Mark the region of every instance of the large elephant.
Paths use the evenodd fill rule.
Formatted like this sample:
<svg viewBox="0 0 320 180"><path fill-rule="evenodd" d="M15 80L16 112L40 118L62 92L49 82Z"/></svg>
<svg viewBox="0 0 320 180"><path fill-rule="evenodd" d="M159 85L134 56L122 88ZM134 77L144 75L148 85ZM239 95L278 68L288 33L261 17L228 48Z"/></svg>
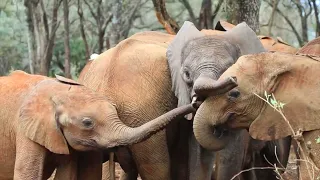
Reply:
<svg viewBox="0 0 320 180"><path fill-rule="evenodd" d="M194 105L188 105L180 109L175 109L165 114L138 127L134 128L124 125L117 115L116 107L105 97L72 80L64 78L59 76L55 79L37 75L30 75L21 71L16 71L5 77L0 77L0 115L1 133L0 143L1 147L0 170L0 179L21 179L26 180L45 179L49 178L55 168L57 168L55 179L97 179L101 178L101 171L89 172L85 169L81 169L82 165L77 166L79 157L86 151L110 150L119 146L123 146L141 142L162 129L172 120L180 116L191 112L195 112Z"/></svg>
<svg viewBox="0 0 320 180"><path fill-rule="evenodd" d="M191 102L191 98L195 96L195 90L202 91L199 99L203 99L210 95L206 93L206 89L217 80L224 71L234 63L241 55L261 53L266 51L254 32L244 23L242 23L221 34L208 36L197 30L193 24L186 21L168 48L167 55L171 74L173 91L178 98L178 106L184 105ZM246 164L246 160L250 162L258 158L262 159L259 153L264 149L266 154L270 155L274 164L278 161L274 156L274 146L278 144L277 151L282 163L286 165L289 153L290 145L290 138L272 142L257 141L250 139L248 134L245 130L229 131L229 135L224 135L224 129L203 129L199 132L194 130L195 135L198 141L205 141L209 138L210 143L202 143L202 147L198 148L206 157L207 168L213 160L213 153L209 150L220 150L216 159L216 179L229 179L246 167L256 165L254 164ZM200 179L208 179L211 173L211 169L206 169L205 176ZM254 173L250 173L245 176L246 179L251 178L257 178ZM273 173L268 172L264 177L268 179L277 177L269 177L268 175ZM191 165L197 166L199 162L192 162ZM205 133L210 133L211 136L204 136ZM229 141L233 142L227 145Z"/></svg>
<svg viewBox="0 0 320 180"><path fill-rule="evenodd" d="M121 118L125 124L133 126L147 121L147 119L139 121L137 117L152 116L159 115L177 106L175 95L170 93L171 89L170 71L166 59L166 49L175 36L157 32L140 32L121 42L116 47L109 50L100 55L97 59L89 62L80 74L79 80L89 87L105 95L114 99L113 102L119 106ZM172 123L163 133L152 137L145 142L132 146L129 150L125 148L118 148L116 155L123 169L125 169L127 178L135 179L138 171L144 179L208 179L211 173L213 160L207 156L212 156L212 152L200 148L198 144L192 136L192 122L188 121L180 121L176 124ZM222 34L226 32L214 30L201 30L205 35ZM227 173L229 166L217 166L217 172L222 171L220 174ZM149 107L143 107L141 102L149 101ZM242 163L242 160L236 160L237 163ZM235 165L235 161L232 162L231 168ZM103 167L108 169L106 162ZM154 165L150 165L152 162L158 162ZM157 97L152 100L152 96ZM121 104L127 104L125 107ZM143 109L143 111L136 110Z"/></svg>
<svg viewBox="0 0 320 180"><path fill-rule="evenodd" d="M118 111L118 114L122 121L129 126L134 127L148 122L150 118L159 116L176 107L177 100L171 90L170 74L166 58L166 51L168 44L174 36L156 32L140 33L120 42L117 46L99 55L79 77L79 82L92 89L108 97L115 105ZM129 149L123 148L118 148L116 152L116 158L125 172L127 172L128 179L136 179L138 171L142 179L188 179L188 150L185 150L187 139L185 138L188 134L187 125L191 130L191 122L187 121L177 121L170 124L167 129L156 134L149 139L141 143L129 146Z"/></svg>
<svg viewBox="0 0 320 180"><path fill-rule="evenodd" d="M236 63L228 69L208 91L211 91L211 97L206 99L197 112L195 116L194 129L197 131L202 131L209 128L225 126L233 128L248 128L250 134L254 139L265 140L272 140L290 136L294 137L300 141L303 149L301 154L303 159L300 163L300 179L315 179L311 177L319 177L320 159L318 154L320 150L319 146L320 114L319 108L320 106L320 87L318 79L320 64L318 60L310 56L292 55L281 53L262 53L257 55L249 55L240 57ZM209 142L200 141L202 145L207 146Z"/></svg>

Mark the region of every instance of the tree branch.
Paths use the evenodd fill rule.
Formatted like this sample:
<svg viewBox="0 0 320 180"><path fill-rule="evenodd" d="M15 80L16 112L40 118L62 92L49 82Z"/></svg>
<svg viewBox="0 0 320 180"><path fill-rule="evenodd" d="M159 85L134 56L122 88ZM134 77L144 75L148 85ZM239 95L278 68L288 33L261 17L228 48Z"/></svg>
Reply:
<svg viewBox="0 0 320 180"><path fill-rule="evenodd" d="M90 54L88 44L86 37L85 31L84 28L84 20L83 15L82 6L80 2L80 0L77 0L78 4L78 8L77 6L78 10L77 10L80 20L80 33L84 43L85 47L86 60L87 62L90 58Z"/></svg>
<svg viewBox="0 0 320 180"><path fill-rule="evenodd" d="M88 7L90 12L95 19L97 19L97 16L90 5L87 1L88 0L84 0L85 3Z"/></svg>
<svg viewBox="0 0 320 180"><path fill-rule="evenodd" d="M187 10L190 16L191 21L195 24L198 24L196 22L196 18L192 8L191 7L188 1L189 0L179 0L185 7Z"/></svg>
<svg viewBox="0 0 320 180"><path fill-rule="evenodd" d="M320 36L320 26L319 13L318 8L316 4L316 0L312 0L313 7L315 12L316 26L316 37Z"/></svg>
<svg viewBox="0 0 320 180"><path fill-rule="evenodd" d="M283 14L278 8L276 8L276 12L284 18L287 23L288 23L296 37L298 41L300 46L304 45L303 44L303 42L297 30L288 17ZM269 2L265 0L265 1L268 5L272 7L272 4Z"/></svg>
<svg viewBox="0 0 320 180"><path fill-rule="evenodd" d="M212 14L211 21L213 22L216 17L216 16L218 13L224 1L225 0L219 0L219 1L213 13Z"/></svg>
<svg viewBox="0 0 320 180"><path fill-rule="evenodd" d="M165 1L163 0L152 0L156 12L156 16L158 20L164 27L169 34L175 34L178 32L179 28L178 24L170 17L166 9L165 5Z"/></svg>
<svg viewBox="0 0 320 180"><path fill-rule="evenodd" d="M41 8L43 12L43 17L42 15L43 19L44 26L46 37L47 42L49 39L49 30L47 16L46 9L45 11L43 0L40 1Z"/></svg>

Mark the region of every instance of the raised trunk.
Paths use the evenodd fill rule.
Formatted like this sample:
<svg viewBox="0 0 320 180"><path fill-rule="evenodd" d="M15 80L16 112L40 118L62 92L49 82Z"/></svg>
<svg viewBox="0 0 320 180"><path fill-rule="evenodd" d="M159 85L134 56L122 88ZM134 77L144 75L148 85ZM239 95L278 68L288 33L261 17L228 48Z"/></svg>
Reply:
<svg viewBox="0 0 320 180"><path fill-rule="evenodd" d="M237 86L236 78L234 77L228 78L222 81L217 81L211 78L203 76L200 76L195 82L193 88L195 93L198 95L206 97L214 95L216 95L224 93L232 89Z"/></svg>
<svg viewBox="0 0 320 180"><path fill-rule="evenodd" d="M194 107L190 104L171 110L165 114L164 114L157 118L146 123L141 126L134 128L129 127L123 124L119 119L118 123L117 121L118 127L114 133L118 135L113 140L110 141L115 143L111 145L113 146L112 147L124 145L128 145L136 143L138 143L147 139L154 134L163 129L173 120L179 117L183 117L185 115L196 111Z"/></svg>
<svg viewBox="0 0 320 180"><path fill-rule="evenodd" d="M229 136L222 133L217 130L220 130L216 128L211 120L216 119L218 118L214 117L218 114L213 113L214 108L209 104L213 102L211 101L205 101L198 109L194 119L193 128L194 133L197 140L200 144L200 145L206 149L217 151L221 150L222 149L227 145L229 138Z"/></svg>

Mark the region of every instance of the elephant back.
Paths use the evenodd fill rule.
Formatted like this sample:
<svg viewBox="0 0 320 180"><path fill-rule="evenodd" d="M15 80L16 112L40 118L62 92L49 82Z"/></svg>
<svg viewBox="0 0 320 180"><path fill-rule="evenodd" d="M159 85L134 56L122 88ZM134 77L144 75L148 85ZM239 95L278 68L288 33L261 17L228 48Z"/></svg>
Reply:
<svg viewBox="0 0 320 180"><path fill-rule="evenodd" d="M320 37L316 37L318 38L312 40L312 41L309 42L300 49L299 50L297 53L298 54L305 55L316 56L320 57Z"/></svg>
<svg viewBox="0 0 320 180"><path fill-rule="evenodd" d="M131 126L139 126L146 122L136 120L135 118L145 119L145 121L152 119L175 107L176 100L171 90L171 85L170 74L166 58L166 49L173 36L164 33L151 32L138 33L122 41L116 46L99 55L96 59L92 61L86 73L78 80L86 86L107 96L117 107L118 114L121 120L125 123Z"/></svg>

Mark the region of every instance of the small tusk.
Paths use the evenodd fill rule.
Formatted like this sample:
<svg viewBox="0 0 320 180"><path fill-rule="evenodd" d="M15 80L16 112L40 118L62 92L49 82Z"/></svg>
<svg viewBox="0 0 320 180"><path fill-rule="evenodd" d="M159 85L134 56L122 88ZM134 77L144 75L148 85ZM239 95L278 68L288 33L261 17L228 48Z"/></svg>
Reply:
<svg viewBox="0 0 320 180"><path fill-rule="evenodd" d="M193 113L190 113L184 116L185 118L185 119L189 120L189 121L193 119Z"/></svg>

